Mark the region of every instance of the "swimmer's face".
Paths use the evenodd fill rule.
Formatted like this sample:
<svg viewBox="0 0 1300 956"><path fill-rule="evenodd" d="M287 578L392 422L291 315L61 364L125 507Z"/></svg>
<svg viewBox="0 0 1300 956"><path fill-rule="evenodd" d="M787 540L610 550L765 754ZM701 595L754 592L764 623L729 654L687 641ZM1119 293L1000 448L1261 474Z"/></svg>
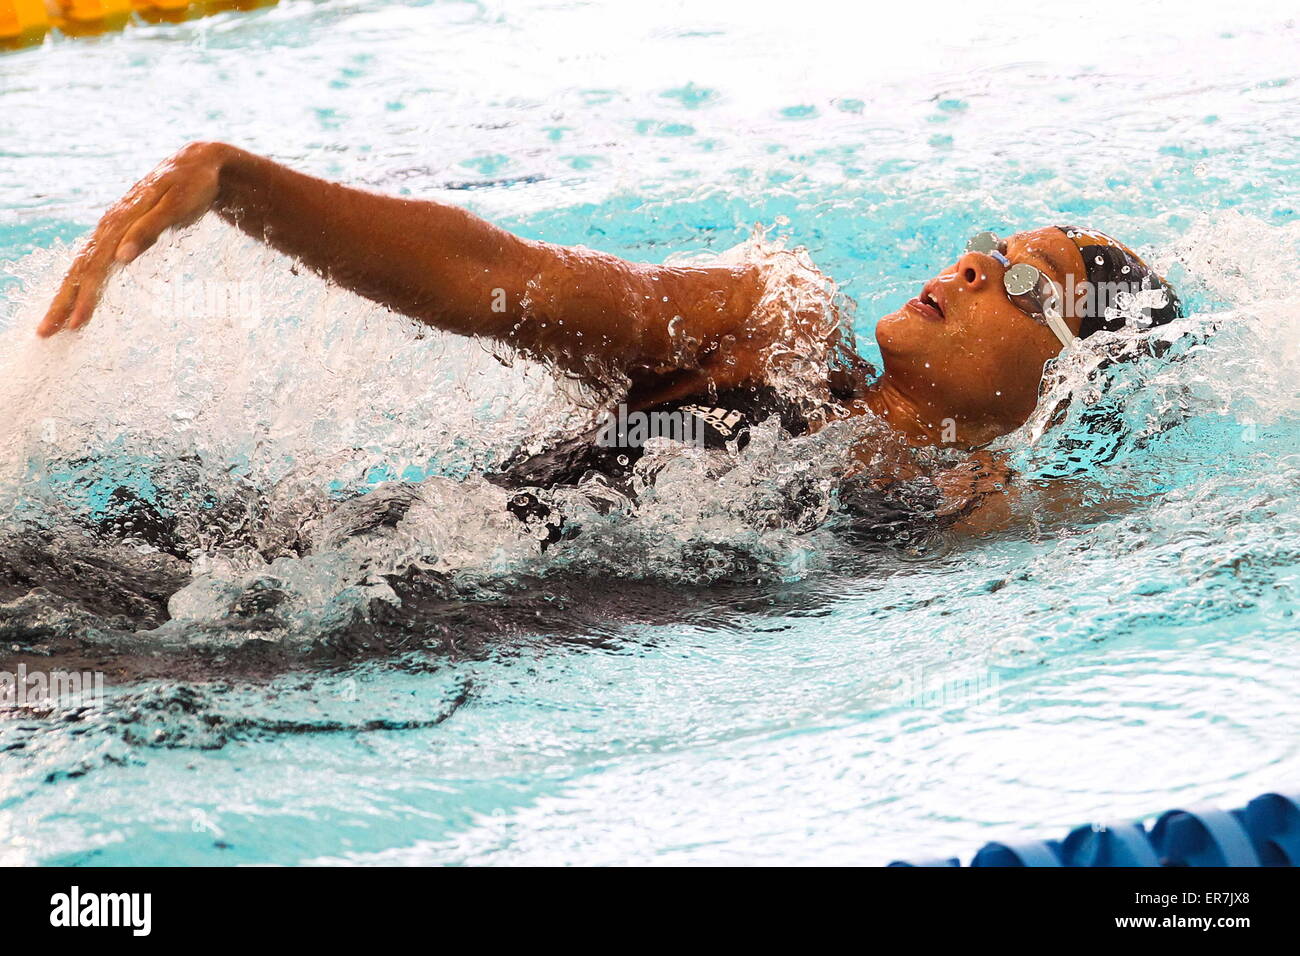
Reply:
<svg viewBox="0 0 1300 956"><path fill-rule="evenodd" d="M917 298L877 323L876 336L883 355L886 376L926 415L935 417L929 426L941 431L944 418L952 418L963 431L986 440L1021 426L1035 407L1044 364L1059 353L1063 346L1051 330L1033 319L1010 300L1002 282L1007 267L992 255L969 251L924 286ZM1005 253L1011 264L1028 263L1045 273L1062 289L1081 287L1086 277L1083 260L1076 245L1058 229L1049 228L1015 234L1007 240ZM1063 302L1065 321L1075 335L1080 324L1073 302Z"/></svg>

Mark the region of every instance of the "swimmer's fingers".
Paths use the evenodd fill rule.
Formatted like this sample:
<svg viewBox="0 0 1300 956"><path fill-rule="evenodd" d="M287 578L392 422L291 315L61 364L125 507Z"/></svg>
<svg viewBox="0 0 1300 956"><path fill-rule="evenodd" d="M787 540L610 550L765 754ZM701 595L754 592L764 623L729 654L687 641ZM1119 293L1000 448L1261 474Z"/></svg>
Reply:
<svg viewBox="0 0 1300 956"><path fill-rule="evenodd" d="M122 264L131 262L153 245L166 229L187 225L197 220L211 208L218 195L220 162L211 148L203 143L182 151L170 160L146 201L141 201L117 246L113 257Z"/></svg>
<svg viewBox="0 0 1300 956"><path fill-rule="evenodd" d="M68 313L64 327L70 330L79 329L89 322L98 303L104 286L115 267L114 254L123 227L115 223L105 223L105 234L93 237L68 276L76 290L75 298Z"/></svg>
<svg viewBox="0 0 1300 956"><path fill-rule="evenodd" d="M102 289L114 265L114 255L122 237L142 205L149 209L147 183L142 183L105 214L88 241L76 257L37 332L43 338L65 329L79 328L89 321Z"/></svg>
<svg viewBox="0 0 1300 956"><path fill-rule="evenodd" d="M75 261L36 332L45 338L63 329L79 329L90 321L108 277L119 264L130 262L155 243L165 229L194 221L210 208L217 195L221 147L217 144L192 144L171 157L129 191L126 196L107 211Z"/></svg>
<svg viewBox="0 0 1300 956"><path fill-rule="evenodd" d="M974 452L965 463L941 473L934 478L934 483L943 495L943 500L935 513L942 516L961 514L990 496L1005 494L1014 474L1004 461L986 452Z"/></svg>
<svg viewBox="0 0 1300 956"><path fill-rule="evenodd" d="M130 261L155 241L169 223L171 186L159 177L149 177L134 188L101 219L90 239L76 258L37 332L41 337L48 337L63 329L76 330L86 325L92 317L108 278L119 263ZM123 255L123 246L133 234L141 244L127 259Z"/></svg>
<svg viewBox="0 0 1300 956"><path fill-rule="evenodd" d="M65 279L37 330L38 335L45 337L52 335L64 327L75 303L78 290L77 284Z"/></svg>
<svg viewBox="0 0 1300 956"><path fill-rule="evenodd" d="M142 253L151 247L166 229L180 222L178 204L174 200L175 191L174 187L167 187L152 205L134 218L116 245L113 258L117 263L126 264L132 262Z"/></svg>
<svg viewBox="0 0 1300 956"><path fill-rule="evenodd" d="M41 337L48 337L65 328L76 328L88 321L99 295L99 288L108 275L115 237L106 217L76 258L37 331Z"/></svg>
<svg viewBox="0 0 1300 956"><path fill-rule="evenodd" d="M99 301L104 284L112 267L112 261L98 258L77 287L77 295L66 323L66 329L76 330L88 323Z"/></svg>

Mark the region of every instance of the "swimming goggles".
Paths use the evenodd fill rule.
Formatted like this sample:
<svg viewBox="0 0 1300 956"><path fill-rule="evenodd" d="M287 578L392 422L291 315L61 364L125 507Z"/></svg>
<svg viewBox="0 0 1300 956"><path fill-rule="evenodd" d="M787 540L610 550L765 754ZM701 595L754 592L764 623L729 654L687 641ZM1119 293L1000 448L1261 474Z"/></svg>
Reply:
<svg viewBox="0 0 1300 956"><path fill-rule="evenodd" d="M1042 271L1027 263L1011 264L1006 255L1006 242L990 231L983 231L971 238L966 245L966 251L983 253L997 259L1006 269L1003 278L1004 289L1011 302L1032 319L1050 329L1065 348L1076 338L1065 322L1061 312L1061 293L1056 284Z"/></svg>

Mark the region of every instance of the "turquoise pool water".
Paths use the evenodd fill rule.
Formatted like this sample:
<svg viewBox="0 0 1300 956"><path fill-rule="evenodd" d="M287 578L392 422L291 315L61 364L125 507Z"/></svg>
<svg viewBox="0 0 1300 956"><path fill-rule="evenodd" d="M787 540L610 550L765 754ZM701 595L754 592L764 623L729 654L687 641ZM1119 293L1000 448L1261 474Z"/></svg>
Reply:
<svg viewBox="0 0 1300 956"><path fill-rule="evenodd" d="M1295 15L1279 5L1241 3L1210 13L1112 3L1085 17L947 5L875 19L836 5L291 2L267 9L0 55L0 259L14 260L0 288L0 551L9 568L50 566L57 589L0 588L2 646L30 663L55 650L111 676L101 708L0 715L0 862L33 864L266 863L867 863L970 852L984 841L1207 801L1236 806L1261 791L1300 786L1297 601L1300 584L1300 351L1296 334L1300 185ZM1128 425L1109 462L1075 476L1089 503L1066 516L1039 515L984 541L946 538L869 552L848 548L829 529L753 531L766 492L805 472L808 447L747 459L735 484L712 490L684 465L658 500L571 550L538 557L514 538L474 473L571 407L546 373L407 326L208 220L156 248L114 282L99 318L81 337L36 344L30 331L76 240L133 180L188 139L223 138L302 168L377 189L458 202L525 234L651 260L732 249L761 224L806 255L856 301L860 336L954 257L972 231L1078 221L1125 237L1176 278L1193 310L1182 331L1205 335L1173 360L1086 376L1098 357L1082 353L1055 385L1076 411L1054 428L1036 420L1009 444L1026 474L1069 472L1071 430L1086 402L1112 402ZM315 551L276 559L222 546L194 515L192 564L137 544L87 545L78 521L123 486L147 498L188 488L229 504L263 547L309 514ZM457 600L406 601L407 620L376 650L347 621L392 596L382 575L419 552L423 568L455 583ZM332 502L390 479L426 482L417 509L390 534L350 539ZM116 574L99 603L75 592L93 551ZM146 619L160 588L171 620Z"/></svg>

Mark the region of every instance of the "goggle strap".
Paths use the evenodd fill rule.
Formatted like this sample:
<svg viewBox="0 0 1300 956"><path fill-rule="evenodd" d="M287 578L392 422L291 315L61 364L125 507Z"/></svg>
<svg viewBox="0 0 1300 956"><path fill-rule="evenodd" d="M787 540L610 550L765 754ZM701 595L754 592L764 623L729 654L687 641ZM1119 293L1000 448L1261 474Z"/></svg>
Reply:
<svg viewBox="0 0 1300 956"><path fill-rule="evenodd" d="M1009 266L1009 261L1001 251L1001 240L992 231L984 231L971 238L966 245L967 251L981 252L995 257L1005 266ZM1049 313L1044 316L1046 325L1057 337L1063 348L1068 348L1076 338L1060 314ZM1059 305L1060 295L1054 283L1035 268L1040 282L1046 280ZM1008 287L1008 294L1013 295Z"/></svg>
<svg viewBox="0 0 1300 956"><path fill-rule="evenodd" d="M1056 336L1064 348L1069 348L1075 337L1062 317L1056 314L1050 314L1045 316L1047 326Z"/></svg>

